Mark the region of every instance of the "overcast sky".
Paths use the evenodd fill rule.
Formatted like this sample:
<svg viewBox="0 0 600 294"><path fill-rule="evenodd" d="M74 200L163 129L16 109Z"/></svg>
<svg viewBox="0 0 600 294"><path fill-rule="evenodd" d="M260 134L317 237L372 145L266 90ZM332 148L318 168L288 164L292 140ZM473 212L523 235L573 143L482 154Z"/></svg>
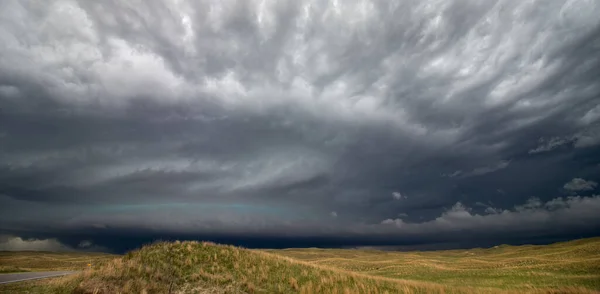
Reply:
<svg viewBox="0 0 600 294"><path fill-rule="evenodd" d="M255 247L416 245L533 242L600 235L600 44L600 0L477 1L321 1L197 1L187 0L70 1L4 0L0 2L0 236L0 249L32 248L45 241L56 248L100 248L124 250L156 238L205 238Z"/></svg>

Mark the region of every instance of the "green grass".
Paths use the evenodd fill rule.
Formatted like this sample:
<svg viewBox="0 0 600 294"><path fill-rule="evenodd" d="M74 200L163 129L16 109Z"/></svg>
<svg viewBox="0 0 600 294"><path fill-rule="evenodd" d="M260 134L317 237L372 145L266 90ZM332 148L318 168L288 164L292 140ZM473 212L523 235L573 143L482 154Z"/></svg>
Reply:
<svg viewBox="0 0 600 294"><path fill-rule="evenodd" d="M317 249L252 250L203 242L156 243L114 259L99 259L96 267L73 276L48 280L4 285L0 285L0 293L170 293L268 293L524 293L595 293L600 291L600 237L542 246L498 246L494 248L425 252L389 252L370 250ZM22 263L13 266L22 267Z"/></svg>

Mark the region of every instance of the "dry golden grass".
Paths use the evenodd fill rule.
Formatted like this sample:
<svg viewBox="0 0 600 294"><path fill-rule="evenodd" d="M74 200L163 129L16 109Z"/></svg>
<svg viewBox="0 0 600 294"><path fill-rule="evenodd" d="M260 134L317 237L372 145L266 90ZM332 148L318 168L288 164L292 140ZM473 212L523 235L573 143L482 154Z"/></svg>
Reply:
<svg viewBox="0 0 600 294"><path fill-rule="evenodd" d="M408 253L356 250L295 249L291 250L252 250L203 242L187 242L157 243L129 253L122 257L113 259L101 266L73 276L55 279L45 282L29 282L0 288L0 292L17 293L208 293L214 294L231 293L486 293L598 293L598 263L600 238L545 246L502 246L490 249L482 249Z"/></svg>
<svg viewBox="0 0 600 294"><path fill-rule="evenodd" d="M424 252L384 252L372 250L301 249L271 250L270 252L307 262L311 264L382 277L396 278L439 283L451 286L469 285L476 287L490 287L500 289L554 288L574 286L600 290L600 237L542 246L498 246L487 249L456 250Z"/></svg>
<svg viewBox="0 0 600 294"><path fill-rule="evenodd" d="M100 253L63 252L44 252L24 251L18 252L4 251L0 251L0 273L36 271L69 270L82 270L86 268L88 263L97 265L105 261L113 259L115 255Z"/></svg>

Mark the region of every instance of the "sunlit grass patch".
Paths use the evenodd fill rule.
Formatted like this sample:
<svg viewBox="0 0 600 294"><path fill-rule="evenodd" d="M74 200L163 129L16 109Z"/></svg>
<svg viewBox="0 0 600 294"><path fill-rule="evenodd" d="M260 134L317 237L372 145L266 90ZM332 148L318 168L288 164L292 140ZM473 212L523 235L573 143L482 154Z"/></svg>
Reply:
<svg viewBox="0 0 600 294"><path fill-rule="evenodd" d="M320 265L377 276L439 283L451 286L469 285L476 287L489 287L507 290L519 290L537 288L557 288L573 286L584 287L591 289L600 290L600 237L540 246L513 246L503 245L485 249L454 250L418 252L381 252L373 250L309 249L269 250L269 252Z"/></svg>

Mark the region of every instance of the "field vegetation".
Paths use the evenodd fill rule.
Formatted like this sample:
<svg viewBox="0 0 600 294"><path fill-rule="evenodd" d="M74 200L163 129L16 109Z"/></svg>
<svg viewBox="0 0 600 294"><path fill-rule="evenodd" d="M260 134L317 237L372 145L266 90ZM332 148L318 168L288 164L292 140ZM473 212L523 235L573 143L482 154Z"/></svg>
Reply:
<svg viewBox="0 0 600 294"><path fill-rule="evenodd" d="M600 289L600 237L542 246L498 246L493 248L426 252L391 252L370 250L328 249L252 250L204 242L162 242L149 245L120 257L99 259L96 266L71 276L49 280L0 285L0 293L216 293L570 293L598 293Z"/></svg>
<svg viewBox="0 0 600 294"><path fill-rule="evenodd" d="M503 245L485 249L454 250L419 252L385 252L373 250L304 249L274 250L270 252L306 262L318 266L324 266L381 277L440 283L444 285L456 286L467 285L477 287L489 287L501 289L515 289L574 286L580 286L600 290L600 237L540 246L529 245L521 246L511 246Z"/></svg>
<svg viewBox="0 0 600 294"><path fill-rule="evenodd" d="M43 271L76 270L83 270L87 268L89 264L96 265L106 260L110 260L116 257L115 255L100 253L66 252L47 252L25 251L18 252L8 251L0 251L0 273L26 272Z"/></svg>

